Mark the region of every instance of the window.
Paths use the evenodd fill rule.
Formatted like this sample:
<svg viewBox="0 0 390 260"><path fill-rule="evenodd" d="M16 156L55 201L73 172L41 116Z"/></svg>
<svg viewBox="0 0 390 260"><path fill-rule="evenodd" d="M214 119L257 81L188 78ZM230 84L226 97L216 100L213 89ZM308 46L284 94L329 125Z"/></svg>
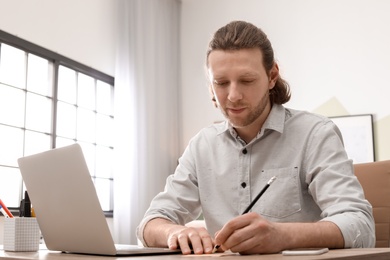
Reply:
<svg viewBox="0 0 390 260"><path fill-rule="evenodd" d="M24 188L17 163L18 158L46 150L71 144L76 142L81 145L103 210L110 214L113 209L113 179L112 172L114 147L112 137L112 130L114 123L114 78L67 58L8 34L0 30L0 181L2 185L0 191L0 198L12 209L18 208Z"/></svg>

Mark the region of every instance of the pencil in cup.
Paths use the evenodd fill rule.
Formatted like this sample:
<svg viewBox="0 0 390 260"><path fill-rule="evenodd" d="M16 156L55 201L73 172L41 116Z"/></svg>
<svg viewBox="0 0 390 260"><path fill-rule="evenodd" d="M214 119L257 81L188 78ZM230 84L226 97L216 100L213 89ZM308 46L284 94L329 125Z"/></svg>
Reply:
<svg viewBox="0 0 390 260"><path fill-rule="evenodd" d="M0 210L4 216L4 217L9 218L13 218L13 215L6 206L0 198Z"/></svg>

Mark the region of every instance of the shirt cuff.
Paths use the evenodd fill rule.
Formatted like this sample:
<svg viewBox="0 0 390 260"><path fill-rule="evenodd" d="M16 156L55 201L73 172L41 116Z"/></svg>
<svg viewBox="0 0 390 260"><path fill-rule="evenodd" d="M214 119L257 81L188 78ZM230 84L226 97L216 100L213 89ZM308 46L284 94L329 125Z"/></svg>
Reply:
<svg viewBox="0 0 390 260"><path fill-rule="evenodd" d="M351 215L343 214L340 214L322 219L321 221L328 221L332 222L338 226L344 238L344 248L358 248L373 247L375 244L375 236L371 235L372 231L369 226L364 226L363 222L364 220L358 215L351 217Z"/></svg>

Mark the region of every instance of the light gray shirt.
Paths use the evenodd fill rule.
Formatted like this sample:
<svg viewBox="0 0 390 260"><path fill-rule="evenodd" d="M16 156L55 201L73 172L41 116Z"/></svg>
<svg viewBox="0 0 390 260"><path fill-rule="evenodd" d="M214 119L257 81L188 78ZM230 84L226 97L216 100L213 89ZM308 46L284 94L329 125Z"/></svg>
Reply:
<svg viewBox="0 0 390 260"><path fill-rule="evenodd" d="M348 159L339 130L332 121L324 117L306 112L288 109L275 104L256 138L247 144L240 139L234 129L226 122L212 125L200 131L190 142L182 156L179 160L179 164L174 174L168 177L165 189L154 198L137 230L137 236L144 244L143 231L147 221L158 217L167 219L178 224L185 224L203 215L208 231L212 235L231 219L240 215L272 177L276 175L276 179L251 210L269 220L277 222L314 222L322 220L331 221L339 227L344 237L345 247L373 247L375 243L375 232L371 205L365 198L361 185L354 175L352 161Z"/></svg>

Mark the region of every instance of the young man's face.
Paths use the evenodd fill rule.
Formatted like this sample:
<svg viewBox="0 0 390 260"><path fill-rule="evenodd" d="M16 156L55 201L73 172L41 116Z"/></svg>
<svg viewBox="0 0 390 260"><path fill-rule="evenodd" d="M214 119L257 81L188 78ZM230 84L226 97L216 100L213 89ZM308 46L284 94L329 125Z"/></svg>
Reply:
<svg viewBox="0 0 390 260"><path fill-rule="evenodd" d="M268 115L271 107L269 95L269 90L273 88L278 76L278 68L276 64L272 67L269 77L263 65L263 59L261 51L257 48L245 49L229 51L215 50L210 53L208 59L208 70L211 87L217 102L218 106L224 115L235 128L243 128L258 123L262 124Z"/></svg>

